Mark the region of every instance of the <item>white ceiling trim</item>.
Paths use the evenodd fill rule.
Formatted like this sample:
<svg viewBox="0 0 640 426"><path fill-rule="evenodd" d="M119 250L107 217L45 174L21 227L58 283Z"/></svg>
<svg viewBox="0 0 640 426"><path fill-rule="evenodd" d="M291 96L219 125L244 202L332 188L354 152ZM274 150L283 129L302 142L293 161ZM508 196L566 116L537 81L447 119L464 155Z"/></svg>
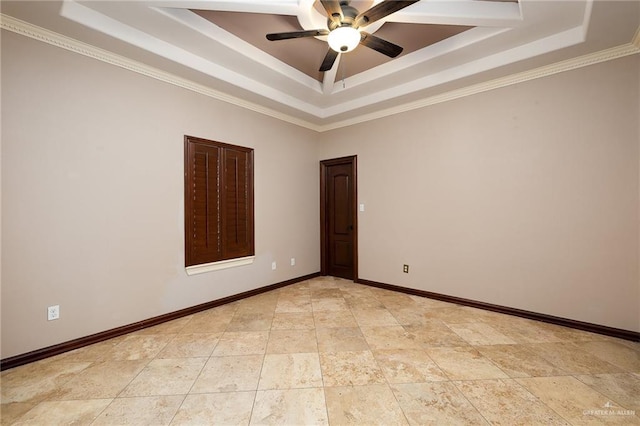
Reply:
<svg viewBox="0 0 640 426"><path fill-rule="evenodd" d="M432 87L505 65L532 57L549 51L549 46L554 46L555 49L570 46L583 41L584 33L581 26L573 29L520 46L440 71L412 81L383 90L377 92L369 96L363 96L356 99L333 106L325 110L326 118L334 116L375 103L381 98L388 99L408 94L426 88Z"/></svg>
<svg viewBox="0 0 640 426"><path fill-rule="evenodd" d="M491 2L472 0L458 0L454 2L448 1L429 0L424 2L415 3L409 7L393 14L391 21L401 23L433 24L478 26L487 27L513 27L519 25L523 22L519 2Z"/></svg>
<svg viewBox="0 0 640 426"><path fill-rule="evenodd" d="M154 4L159 7L207 10L234 12L242 12L272 14L287 15L297 15L299 8L298 0L228 0L224 1L216 0L168 0L166 1L158 1Z"/></svg>
<svg viewBox="0 0 640 426"><path fill-rule="evenodd" d="M513 85L596 64L640 53L640 27L638 33L633 42L541 67L469 86L402 105L351 119L326 125L320 126L319 132L331 130L382 118L432 105L457 99Z"/></svg>
<svg viewBox="0 0 640 426"><path fill-rule="evenodd" d="M242 99L210 88L192 81L110 52L26 22L0 13L0 29L7 30L48 44L88 57L140 74L228 103L312 130L319 131L320 127L309 122Z"/></svg>
<svg viewBox="0 0 640 426"><path fill-rule="evenodd" d="M476 12L480 21L496 17L508 21L512 27L498 27L475 28L443 42L422 49L349 78L341 86L335 73L327 72L322 83L260 50L234 35L186 9L184 2L164 2L160 4L179 6L171 9L159 9L156 1L149 9L172 19L194 34L203 35L211 40L219 58L240 57L256 64L251 75L246 75L236 67L242 65L222 62L193 53L186 47L169 43L150 32L135 28L90 6L90 2L85 5L73 0L64 0L60 15L88 27L224 82L320 119L324 119L370 105L391 100L408 93L422 90L488 69L481 66L500 66L554 50L570 46L567 28L549 27L537 25L544 16L538 4L532 0L521 0L522 3L504 3L470 0L419 2L397 13L401 19L403 11L414 18L404 18L413 22L428 20L431 13L472 17ZM512 47L505 52L482 59L469 59L465 64L450 64L433 70L439 78L413 78L408 81L394 80L392 75L409 67L422 66L424 70L437 60L446 64L450 55L467 52L470 58L474 57L474 47L479 43L492 41L495 36ZM207 8L272 12L276 11L292 13L296 2L298 17L310 14L322 16L313 6L313 0L283 0L274 2L263 0L241 0L237 1L209 1ZM536 33L541 37L547 35L542 43L519 44ZM579 34L572 32L574 44L584 41L584 27ZM525 11L533 18L523 30L521 25ZM284 78L286 83L277 87L267 82ZM462 12L462 6L471 8L471 12ZM205 3L196 3L196 7L205 7ZM396 21L395 13L390 21Z"/></svg>
<svg viewBox="0 0 640 426"><path fill-rule="evenodd" d="M623 45L538 68L459 89L367 115L326 125L318 125L232 96L127 58L14 18L0 13L0 28L85 56L141 74L225 102L318 132L322 132L352 125L472 95L583 67L640 53L640 27L636 33L632 41Z"/></svg>
<svg viewBox="0 0 640 426"><path fill-rule="evenodd" d="M279 60L274 57L196 14L186 9L166 9L153 7L156 11L199 32L212 40L216 41L250 58L267 66L285 76L308 88L322 94L321 83L309 76L297 70L293 67Z"/></svg>
<svg viewBox="0 0 640 426"><path fill-rule="evenodd" d="M166 42L78 3L74 1L64 1L60 13L64 17L100 32L111 36L180 64L184 64L193 69L210 76L266 97L281 103L317 116L323 114L321 109L300 99L219 65L214 62Z"/></svg>
<svg viewBox="0 0 640 426"><path fill-rule="evenodd" d="M374 82L379 79L392 73L411 68L413 66L433 60L462 48L471 46L475 43L485 40L510 30L507 28L486 28L476 27L463 32L454 37L446 39L434 44L413 52L394 60L380 65L350 77L345 81L348 83L346 88L341 88L337 81L336 86L331 93L339 93L346 90L351 90L361 85Z"/></svg>

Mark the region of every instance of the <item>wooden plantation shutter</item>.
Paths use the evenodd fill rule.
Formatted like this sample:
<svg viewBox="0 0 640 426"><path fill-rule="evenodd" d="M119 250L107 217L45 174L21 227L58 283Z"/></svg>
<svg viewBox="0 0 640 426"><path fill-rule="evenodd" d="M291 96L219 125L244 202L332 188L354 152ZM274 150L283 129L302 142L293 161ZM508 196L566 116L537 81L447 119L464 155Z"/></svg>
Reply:
<svg viewBox="0 0 640 426"><path fill-rule="evenodd" d="M191 160L189 173L190 181L188 199L191 203L189 210L188 224L191 228L186 236L191 237L191 243L187 246L190 250L187 266L211 262L222 258L222 245L220 227L219 209L220 201L220 182L218 178L220 171L221 152L220 148L198 143L192 143L189 147Z"/></svg>
<svg viewBox="0 0 640 426"><path fill-rule="evenodd" d="M223 239L227 257L238 257L247 256L247 252L252 251L253 236L252 204L249 195L251 152L229 148L224 150L224 176L225 190L223 222L224 226Z"/></svg>
<svg viewBox="0 0 640 426"><path fill-rule="evenodd" d="M253 150L251 149L193 137L185 136L185 260L186 266L202 264L254 255L253 171Z"/></svg>

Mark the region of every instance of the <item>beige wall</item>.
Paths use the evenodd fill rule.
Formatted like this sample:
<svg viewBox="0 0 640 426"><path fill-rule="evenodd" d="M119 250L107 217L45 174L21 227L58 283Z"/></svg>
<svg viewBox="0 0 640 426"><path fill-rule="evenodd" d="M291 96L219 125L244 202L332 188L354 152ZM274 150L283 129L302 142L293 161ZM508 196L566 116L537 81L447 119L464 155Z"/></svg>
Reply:
<svg viewBox="0 0 640 426"><path fill-rule="evenodd" d="M357 154L358 160L359 203L365 203L365 212L359 213L359 274L361 278L631 330L640 331L638 254L639 238L639 112L640 55L622 59L548 77L322 134L321 159ZM410 264L410 274L402 274L403 263Z"/></svg>
<svg viewBox="0 0 640 426"><path fill-rule="evenodd" d="M360 215L360 274L362 278L627 329L640 331L639 250L639 132L640 57L636 56L557 75L323 134L319 134L4 31L2 35L2 269L2 359L319 270L318 160L358 154L359 198L366 208ZM256 264L187 278L183 266L183 134L188 134L256 148ZM61 320L46 322L46 306L60 303ZM401 273L403 262L412 267L409 275ZM271 261L278 261L278 270L271 271ZM298 265L288 266L293 255Z"/></svg>
<svg viewBox="0 0 640 426"><path fill-rule="evenodd" d="M318 174L317 133L294 126L8 32L2 32L2 358L12 356L281 281L319 271L319 227ZM187 134L255 148L256 261L253 265L188 277L184 272L183 136ZM61 319L47 322L46 306L60 304ZM278 261L278 270L271 271L271 261ZM289 258L296 257L296 266L291 268Z"/></svg>

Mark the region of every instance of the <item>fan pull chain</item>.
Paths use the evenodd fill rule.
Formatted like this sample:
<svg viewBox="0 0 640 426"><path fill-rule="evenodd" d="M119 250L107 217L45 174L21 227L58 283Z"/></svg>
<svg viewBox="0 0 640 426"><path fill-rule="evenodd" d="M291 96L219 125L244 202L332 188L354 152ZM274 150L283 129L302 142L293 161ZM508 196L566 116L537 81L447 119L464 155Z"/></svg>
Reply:
<svg viewBox="0 0 640 426"><path fill-rule="evenodd" d="M346 65L346 58L345 56L344 61L342 61L343 58L341 58L342 71L342 81L343 89L347 88L346 87L345 83ZM340 55L343 56L345 55Z"/></svg>

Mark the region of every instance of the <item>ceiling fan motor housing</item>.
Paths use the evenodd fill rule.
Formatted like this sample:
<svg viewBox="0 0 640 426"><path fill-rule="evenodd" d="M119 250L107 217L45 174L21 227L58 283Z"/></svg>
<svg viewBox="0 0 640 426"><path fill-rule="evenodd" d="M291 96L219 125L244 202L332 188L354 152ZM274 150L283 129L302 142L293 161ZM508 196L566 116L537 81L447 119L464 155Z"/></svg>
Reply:
<svg viewBox="0 0 640 426"><path fill-rule="evenodd" d="M342 18L339 22L331 17L328 18L327 23L329 30L332 31L337 28L343 26L354 27L355 19L359 14L358 10L353 7L349 5L347 1L341 1L340 5L342 12Z"/></svg>

